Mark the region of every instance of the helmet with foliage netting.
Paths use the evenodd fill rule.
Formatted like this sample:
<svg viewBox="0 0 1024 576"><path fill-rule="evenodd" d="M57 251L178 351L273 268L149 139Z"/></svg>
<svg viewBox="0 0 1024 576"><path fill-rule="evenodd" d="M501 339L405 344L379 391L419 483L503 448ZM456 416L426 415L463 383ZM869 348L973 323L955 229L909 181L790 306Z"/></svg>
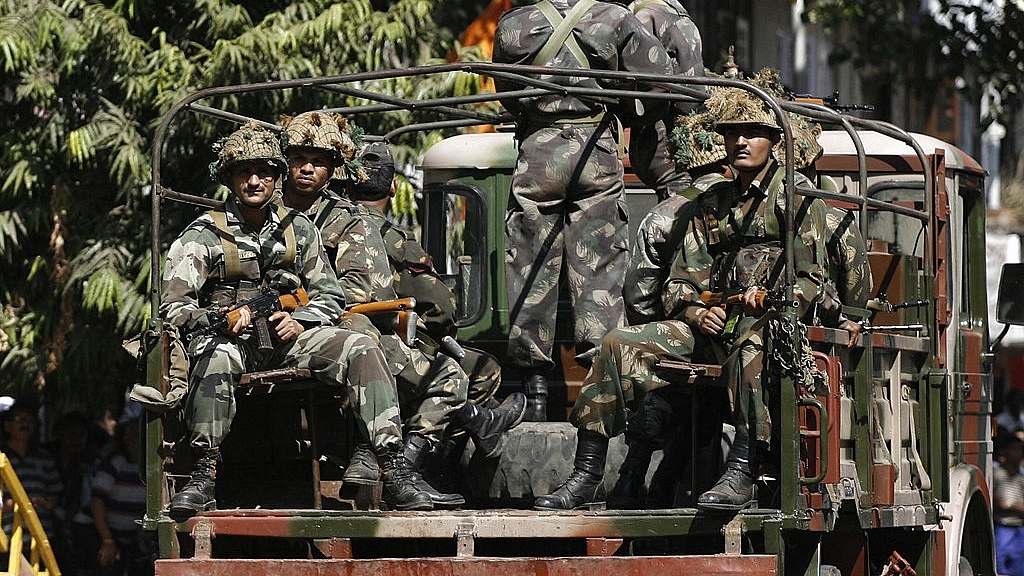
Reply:
<svg viewBox="0 0 1024 576"><path fill-rule="evenodd" d="M228 186L231 167L242 162L264 161L273 168L278 177L287 170L287 164L282 153L280 136L251 120L242 127L214 144L212 148L217 155L217 159L209 165L209 170L212 179Z"/></svg>
<svg viewBox="0 0 1024 576"><path fill-rule="evenodd" d="M673 147L673 153L678 169L691 171L695 169L720 163L725 160L727 156L722 135L715 132L713 128L714 119L705 111L682 115L677 117L669 139Z"/></svg>
<svg viewBox="0 0 1024 576"><path fill-rule="evenodd" d="M325 150L331 153L334 169L331 180L362 180L364 176L355 157L362 140L362 131L354 126L350 126L346 118L338 114L322 111L309 111L293 117L283 115L281 119L286 134L285 153L292 146Z"/></svg>
<svg viewBox="0 0 1024 576"><path fill-rule="evenodd" d="M715 91L705 102L706 109L716 118L715 130L721 134L729 125L759 125L781 133L781 129L774 111L766 102L751 92L738 88L723 88ZM764 68L748 82L763 90L773 97L780 98L785 94L778 71L770 68Z"/></svg>

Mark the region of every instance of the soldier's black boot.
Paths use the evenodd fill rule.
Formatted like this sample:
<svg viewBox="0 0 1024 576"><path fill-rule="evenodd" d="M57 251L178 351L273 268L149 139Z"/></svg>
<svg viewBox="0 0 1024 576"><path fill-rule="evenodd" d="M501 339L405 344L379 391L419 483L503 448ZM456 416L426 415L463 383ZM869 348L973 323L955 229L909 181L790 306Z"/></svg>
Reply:
<svg viewBox="0 0 1024 576"><path fill-rule="evenodd" d="M189 480L183 488L172 498L169 509L169 514L174 520L179 521L189 518L201 511L216 510L215 488L216 468L219 457L219 449L197 449L194 467Z"/></svg>
<svg viewBox="0 0 1024 576"><path fill-rule="evenodd" d="M380 474L379 466L376 455L373 450L371 445L361 443L356 445L348 464L345 469L342 479L343 483L348 485L365 486L373 486L378 482Z"/></svg>
<svg viewBox="0 0 1024 576"><path fill-rule="evenodd" d="M427 460L434 453L432 442L420 434L408 434L405 445L405 458L410 464L410 479L415 489L427 495L434 508L454 508L465 504L465 499L462 495L455 493L442 493L429 484L423 477L421 472Z"/></svg>
<svg viewBox="0 0 1024 576"><path fill-rule="evenodd" d="M383 483L382 492L382 501L388 508L396 510L430 510L434 508L429 496L415 486L412 480L412 466L404 455L402 445L395 446L377 454Z"/></svg>
<svg viewBox="0 0 1024 576"><path fill-rule="evenodd" d="M478 452L487 458L493 458L498 452L499 442L502 435L522 422L527 410L527 399L523 393L512 393L497 408L491 409L467 402L461 409L454 414L453 422L468 432L474 443Z"/></svg>
<svg viewBox="0 0 1024 576"><path fill-rule="evenodd" d="M750 450L749 441L746 434L741 434L737 430L737 435L726 461L726 471L712 488L700 495L697 501L697 507L702 510L711 511L738 511L750 506L756 501L756 493L754 481L757 470L757 450Z"/></svg>
<svg viewBox="0 0 1024 576"><path fill-rule="evenodd" d="M524 391L527 401L527 407L524 420L532 422L543 422L547 421L547 406L548 384L546 377L542 374L535 373L527 376L523 382Z"/></svg>
<svg viewBox="0 0 1024 576"><path fill-rule="evenodd" d="M653 446L643 439L637 438L630 442L627 453L619 470L619 478L607 497L607 508L612 509L639 509L644 507L646 496L646 477L654 450Z"/></svg>
<svg viewBox="0 0 1024 576"><path fill-rule="evenodd" d="M608 438L592 431L578 430L577 434L578 438L573 470L568 479L551 494L539 497L535 500L534 510L570 510L597 506L605 500L605 493L603 477L609 442Z"/></svg>

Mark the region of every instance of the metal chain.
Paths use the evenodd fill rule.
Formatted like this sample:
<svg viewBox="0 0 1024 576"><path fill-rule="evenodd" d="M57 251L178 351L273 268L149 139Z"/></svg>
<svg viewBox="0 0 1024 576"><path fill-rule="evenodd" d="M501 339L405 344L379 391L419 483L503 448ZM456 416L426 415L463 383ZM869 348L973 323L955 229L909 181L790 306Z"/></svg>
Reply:
<svg viewBox="0 0 1024 576"><path fill-rule="evenodd" d="M769 337L772 342L769 367L778 376L788 376L812 394L827 390L827 382L825 373L818 369L813 357L808 339L806 326L800 320L795 323L786 315L780 313L768 322ZM799 335L799 351L794 346L794 333Z"/></svg>

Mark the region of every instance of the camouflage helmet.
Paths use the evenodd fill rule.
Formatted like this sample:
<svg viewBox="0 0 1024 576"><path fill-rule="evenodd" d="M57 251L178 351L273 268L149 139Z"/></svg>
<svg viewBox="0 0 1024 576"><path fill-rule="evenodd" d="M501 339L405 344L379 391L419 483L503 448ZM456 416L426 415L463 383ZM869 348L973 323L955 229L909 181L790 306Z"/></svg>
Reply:
<svg viewBox="0 0 1024 576"><path fill-rule="evenodd" d="M322 111L312 111L302 113L294 117L282 116L282 125L285 130L286 139L285 144L285 153L292 146L320 149L330 152L332 156L332 162L336 168L344 165L347 160L353 159L358 149L349 133L349 129L347 119L340 115L334 113Z"/></svg>
<svg viewBox="0 0 1024 576"><path fill-rule="evenodd" d="M217 155L217 159L209 165L210 176L213 180L225 185L229 184L230 168L238 163L252 161L264 161L274 169L277 176L282 175L287 169L287 164L281 150L280 136L258 124L254 121L250 121L242 127L226 137L213 144L212 149Z"/></svg>
<svg viewBox="0 0 1024 576"><path fill-rule="evenodd" d="M820 124L804 116L789 112L789 119L793 134L794 168L799 170L811 165L823 154L823 150L818 140L822 130ZM785 163L785 147L779 149L779 161Z"/></svg>
<svg viewBox="0 0 1024 576"><path fill-rule="evenodd" d="M669 138L674 150L674 157L678 169L692 171L702 167L709 166L723 162L727 157L724 145L724 137L713 130L713 118L705 111L682 115L676 118L675 126Z"/></svg>
<svg viewBox="0 0 1024 576"><path fill-rule="evenodd" d="M705 101L705 107L716 116L715 130L721 134L728 125L757 125L769 128L778 132L782 131L774 111L766 102L751 92L738 88L724 88L716 91ZM780 98L785 94L778 70L766 68L756 74L749 82L776 98Z"/></svg>

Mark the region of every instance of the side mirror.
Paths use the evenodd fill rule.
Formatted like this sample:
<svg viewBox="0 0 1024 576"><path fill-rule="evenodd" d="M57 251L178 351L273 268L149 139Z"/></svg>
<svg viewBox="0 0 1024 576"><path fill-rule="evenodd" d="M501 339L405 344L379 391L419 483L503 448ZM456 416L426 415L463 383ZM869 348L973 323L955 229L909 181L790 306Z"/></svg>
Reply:
<svg viewBox="0 0 1024 576"><path fill-rule="evenodd" d="M1024 263L1009 263L1002 266L1000 277L997 300L997 321L1009 325L1024 325Z"/></svg>

